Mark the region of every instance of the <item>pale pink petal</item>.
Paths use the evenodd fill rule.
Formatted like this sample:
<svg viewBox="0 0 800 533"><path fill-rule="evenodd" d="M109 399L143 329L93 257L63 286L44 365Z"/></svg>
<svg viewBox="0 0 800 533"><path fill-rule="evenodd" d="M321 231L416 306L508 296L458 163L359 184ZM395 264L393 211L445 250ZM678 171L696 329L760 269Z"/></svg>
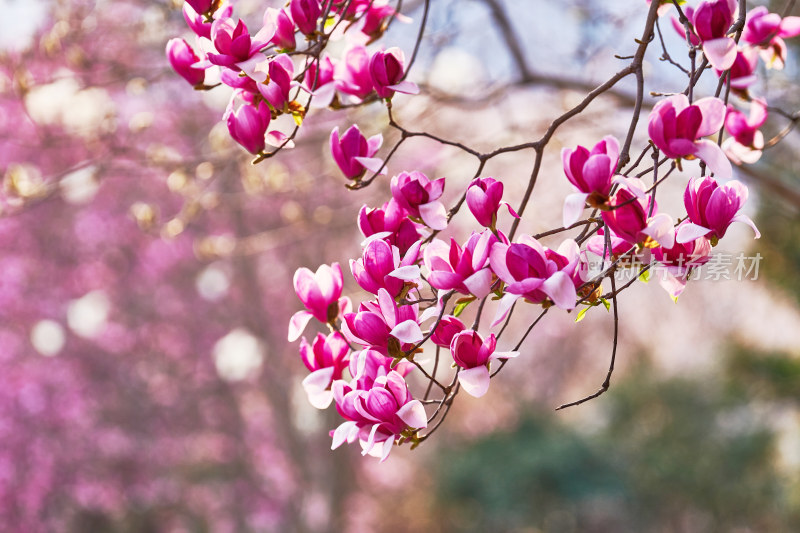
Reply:
<svg viewBox="0 0 800 533"><path fill-rule="evenodd" d="M511 308L519 297L519 295L511 294L505 294L501 299L497 309L496 314L494 320L491 325L492 328L503 322Z"/></svg>
<svg viewBox="0 0 800 533"><path fill-rule="evenodd" d="M560 271L555 273L542 283L541 289L560 309L570 310L575 307L577 298L575 286L571 279L566 273Z"/></svg>
<svg viewBox="0 0 800 533"><path fill-rule="evenodd" d="M751 227L755 233L755 238L758 239L761 235L759 231L752 220L747 216L743 214L737 214L732 220L737 222L741 222Z"/></svg>
<svg viewBox="0 0 800 533"><path fill-rule="evenodd" d="M373 456L378 456L372 451L375 444L375 439L376 433L380 426L380 424L374 424L371 429L367 442L361 441L362 451L362 455L365 455L369 454Z"/></svg>
<svg viewBox="0 0 800 533"><path fill-rule="evenodd" d="M420 91L418 86L414 83L409 81L403 81L399 83L388 87L388 88L398 92L413 95L419 94Z"/></svg>
<svg viewBox="0 0 800 533"><path fill-rule="evenodd" d="M488 268L484 268L473 274L463 281L464 284L470 292L470 293L479 298L482 298L489 294L492 283L492 271Z"/></svg>
<svg viewBox="0 0 800 533"><path fill-rule="evenodd" d="M693 105L699 107L702 113L702 121L697 133L697 137L704 137L718 132L723 125L727 111L726 107L723 101L715 97L707 97L695 101Z"/></svg>
<svg viewBox="0 0 800 533"><path fill-rule="evenodd" d="M313 316L312 314L307 311L303 310L294 314L290 320L288 332L288 342L295 342L302 334L308 323Z"/></svg>
<svg viewBox="0 0 800 533"><path fill-rule="evenodd" d="M367 139L368 150L367 154L371 157L376 153L383 143L383 138L382 134L377 134Z"/></svg>
<svg viewBox="0 0 800 533"><path fill-rule="evenodd" d="M780 30L778 36L782 38L789 38L794 37L800 34L800 17L796 16L790 16L782 19L780 26Z"/></svg>
<svg viewBox="0 0 800 533"><path fill-rule="evenodd" d="M394 270L390 273L388 275L401 280L408 281L417 281L420 277L420 270L419 266L415 265L409 265L400 267Z"/></svg>
<svg viewBox="0 0 800 533"><path fill-rule="evenodd" d="M665 213L661 213L652 217L648 220L647 227L641 232L656 241L663 247L670 250L674 246L675 238L674 222L671 216Z"/></svg>
<svg viewBox="0 0 800 533"><path fill-rule="evenodd" d="M404 343L417 343L423 340L424 336L417 322L413 320L407 320L402 322L393 328L389 334Z"/></svg>
<svg viewBox="0 0 800 533"><path fill-rule="evenodd" d="M401 407L397 412L398 417L410 427L412 428L419 429L427 427L427 415L421 402L417 400L412 400Z"/></svg>
<svg viewBox="0 0 800 533"><path fill-rule="evenodd" d="M387 174L383 164L383 160L379 158L363 157L358 156L353 159L358 162L368 170L374 173L380 172L381 175Z"/></svg>
<svg viewBox="0 0 800 533"><path fill-rule="evenodd" d="M704 161L712 172L719 178L728 179L732 178L732 166L726 155L717 144L709 140L700 140L695 143L696 148L695 155Z"/></svg>
<svg viewBox="0 0 800 533"><path fill-rule="evenodd" d="M353 428L357 433L358 429L355 421L346 421L336 428L332 437L331 451L342 445L346 441L349 443L353 442L354 438Z"/></svg>
<svg viewBox="0 0 800 533"><path fill-rule="evenodd" d="M394 441L392 438L388 438L388 439L384 441L381 448L380 457L380 462L384 462L388 457L393 447Z"/></svg>
<svg viewBox="0 0 800 533"><path fill-rule="evenodd" d="M669 268L666 268L663 274L659 273L659 283L662 288L667 291L670 296L674 299L681 295L686 285L686 277L677 277L671 272Z"/></svg>
<svg viewBox="0 0 800 533"><path fill-rule="evenodd" d="M332 367L320 369L311 373L302 381L302 385L312 406L318 409L326 409L330 404L333 398L332 390L327 390L333 378L334 368Z"/></svg>
<svg viewBox="0 0 800 533"><path fill-rule="evenodd" d="M693 223L684 223L678 229L676 239L676 243L682 244L693 241L708 234L711 230Z"/></svg>
<svg viewBox="0 0 800 533"><path fill-rule="evenodd" d="M487 366L480 366L471 369L461 370L458 374L458 380L465 392L476 398L482 397L488 390L490 382L490 375Z"/></svg>
<svg viewBox="0 0 800 533"><path fill-rule="evenodd" d="M586 199L589 195L585 193L574 193L567 196L564 203L563 212L563 218L562 222L564 227L568 227L577 222L584 209Z"/></svg>
<svg viewBox="0 0 800 533"><path fill-rule="evenodd" d="M333 99L336 93L336 88L334 83L328 83L320 87L312 93L314 97L310 99L309 107L314 108L325 108L329 106Z"/></svg>
<svg viewBox="0 0 800 533"><path fill-rule="evenodd" d="M434 201L419 206L420 215L426 225L435 230L444 230L447 226L447 213L443 204L438 201Z"/></svg>
<svg viewBox="0 0 800 533"><path fill-rule="evenodd" d="M736 59L737 51L736 43L732 38L724 37L703 42L703 51L709 62L715 69L722 71L730 69Z"/></svg>
<svg viewBox="0 0 800 533"><path fill-rule="evenodd" d="M521 352L515 351L511 351L507 352L495 352L490 356L489 360L500 359L506 359L515 358L519 356Z"/></svg>
<svg viewBox="0 0 800 533"><path fill-rule="evenodd" d="M267 133L266 138L267 143L273 146L277 147L292 148L295 146L294 142L289 140L287 135L279 131L271 131Z"/></svg>

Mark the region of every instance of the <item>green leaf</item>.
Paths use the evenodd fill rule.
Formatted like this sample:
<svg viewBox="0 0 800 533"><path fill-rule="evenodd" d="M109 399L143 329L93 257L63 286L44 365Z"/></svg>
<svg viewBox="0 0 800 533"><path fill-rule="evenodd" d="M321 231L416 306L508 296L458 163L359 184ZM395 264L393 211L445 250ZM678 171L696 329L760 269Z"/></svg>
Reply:
<svg viewBox="0 0 800 533"><path fill-rule="evenodd" d="M605 307L608 312L610 309L610 302L609 302L604 298L600 298L600 300Z"/></svg>
<svg viewBox="0 0 800 533"><path fill-rule="evenodd" d="M639 277L637 278L644 283L648 283L650 280L651 275L650 274L650 270L648 269L640 273Z"/></svg>
<svg viewBox="0 0 800 533"><path fill-rule="evenodd" d="M580 310L575 320L576 324L577 323L581 321L585 318L585 316L588 311L594 305L590 305Z"/></svg>
<svg viewBox="0 0 800 533"><path fill-rule="evenodd" d="M454 313L453 313L455 317L458 317L464 310L473 300L468 300L470 301L463 301L459 303L455 306Z"/></svg>

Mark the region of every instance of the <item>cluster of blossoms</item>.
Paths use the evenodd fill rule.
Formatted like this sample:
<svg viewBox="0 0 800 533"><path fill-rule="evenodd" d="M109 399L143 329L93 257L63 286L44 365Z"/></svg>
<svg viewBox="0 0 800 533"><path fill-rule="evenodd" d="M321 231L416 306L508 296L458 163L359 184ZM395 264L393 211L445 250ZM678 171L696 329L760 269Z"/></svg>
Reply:
<svg viewBox="0 0 800 533"><path fill-rule="evenodd" d="M292 140L310 107L339 107L376 98L390 100L396 92L417 93L417 85L405 80L405 58L399 48L370 52L365 46L382 35L392 18L401 16L384 0L352 0L344 2L329 0L291 0L283 9L267 8L263 15L262 27L252 36L244 21L233 18L233 6L226 1L212 0L187 0L184 5L184 18L195 35L195 47L180 37L170 40L165 51L174 70L197 89L203 90L215 87L207 84L212 68L221 83L233 89L230 101L223 118L233 139L252 154L265 158L268 144L276 149L292 147ZM323 52L329 40L345 38L349 41L340 60L332 58ZM293 116L294 132L281 131L274 121L281 115Z"/></svg>
<svg viewBox="0 0 800 533"><path fill-rule="evenodd" d="M739 43L734 39L738 0L705 0L695 8L689 6L683 7L684 19L672 18L673 27L685 38L690 45L701 49L706 59L720 78L725 75L732 91L750 104L749 116L729 104L724 124L729 137L722 146L729 159L735 164L754 163L761 157L765 139L760 129L768 119L767 104L764 98L751 95L749 89L758 79L757 68L759 56L768 69L783 69L786 60L787 48L783 39L800 35L800 17L792 16L782 17L763 6L757 7L748 12Z"/></svg>

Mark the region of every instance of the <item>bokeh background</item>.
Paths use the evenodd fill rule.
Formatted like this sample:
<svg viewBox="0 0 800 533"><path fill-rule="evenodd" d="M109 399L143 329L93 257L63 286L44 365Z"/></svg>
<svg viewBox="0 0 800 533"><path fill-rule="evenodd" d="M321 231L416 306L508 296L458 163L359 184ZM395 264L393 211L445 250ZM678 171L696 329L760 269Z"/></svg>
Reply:
<svg viewBox="0 0 800 533"><path fill-rule="evenodd" d="M425 532L800 531L800 191L797 131L737 176L751 187L750 211L764 236L756 242L747 228L733 228L721 248L763 256L758 280L692 283L676 305L655 283L638 284L620 298L621 330L618 373L607 396L556 414L553 407L594 391L606 374L612 318L598 307L577 325L572 315L550 313L481 400L460 396L444 427L418 450L396 449L385 463L361 457L356 445L331 452L328 430L337 425L337 415L309 407L300 384L304 371L295 346L285 342L288 319L300 306L290 284L296 267L347 261L360 250L355 215L362 205L379 205L389 196L386 180L358 193L347 190L325 147L331 128L358 122L364 132L394 138L381 107L310 114L294 150L254 168L220 121L228 97L223 90L196 93L168 68L163 49L168 38L187 35L178 2L133 0L0 0L0 431L0 530L12 532ZM612 55L631 52L647 7L644 2L464 0L434 0L429 25L412 78L425 88L425 96L395 98L400 123L485 149L537 138L547 123L624 64ZM522 229L533 233L557 225L567 185L560 168L559 148L624 134L633 88L625 82L561 130L548 149L543 174ZM405 143L390 166L392 172L416 169L448 178L447 200L455 200L475 170L475 161L423 139ZM785 69L754 88L789 113L800 109L796 40ZM517 153L492 160L484 173L502 179L512 200L525 188L533 154ZM647 55L648 91L675 91L685 82L661 62L655 44ZM395 24L384 40L411 51L420 17L421 1L403 2L412 24ZM237 13L256 22L270 0L238 0ZM680 212L684 175L658 198L669 209ZM666 42L680 50L680 37L662 23ZM523 331L532 317L518 312L512 326ZM774 134L787 124L776 116L765 128ZM463 219L453 230L463 236L473 229ZM346 292L360 295L346 274Z"/></svg>

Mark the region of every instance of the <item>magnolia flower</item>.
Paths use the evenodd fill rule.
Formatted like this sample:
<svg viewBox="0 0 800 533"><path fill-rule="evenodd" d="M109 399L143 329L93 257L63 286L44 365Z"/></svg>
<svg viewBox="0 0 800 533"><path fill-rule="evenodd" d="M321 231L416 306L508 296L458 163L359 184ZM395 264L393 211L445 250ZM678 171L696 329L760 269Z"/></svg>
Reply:
<svg viewBox="0 0 800 533"><path fill-rule="evenodd" d="M466 329L466 327L456 316L446 315L435 325L435 328L430 338L433 343L441 347L449 347L454 336L458 333Z"/></svg>
<svg viewBox="0 0 800 533"><path fill-rule="evenodd" d="M565 201L563 213L563 224L565 228L577 221L587 202L593 207L603 206L608 200L619 158L619 144L616 138L610 135L605 137L593 147L591 151L580 145L573 149L563 148L561 153L564 171L568 179L580 192L569 195Z"/></svg>
<svg viewBox="0 0 800 533"><path fill-rule="evenodd" d="M423 253L423 262L429 272L427 280L434 288L447 291L455 290L463 294L472 294L479 298L483 297L489 294L492 283L492 272L489 267L489 255L493 245L498 242L498 238L488 229L481 233L473 233L463 249L451 238L450 246L438 239L434 239L425 249Z"/></svg>
<svg viewBox="0 0 800 533"><path fill-rule="evenodd" d="M417 304L398 306L394 299L385 289L381 288L378 292L377 301L365 302L361 303L357 312L343 314L342 331L346 338L352 342L368 347L393 357L400 351L410 350L414 344L420 342L424 337L417 321Z"/></svg>
<svg viewBox="0 0 800 533"><path fill-rule="evenodd" d="M380 98L385 99L390 99L397 92L409 94L417 94L419 91L417 85L409 81L403 81L404 73L404 55L401 49L394 47L384 51L378 51L371 57L369 65L369 70L372 80L372 84Z"/></svg>
<svg viewBox="0 0 800 533"><path fill-rule="evenodd" d="M386 243L382 240L375 239L367 243L360 259L350 261L350 268L359 286L363 289L373 294L377 294L380 289L385 289L392 297L396 297L402 292L405 282L414 282L420 279L420 270L416 263L419 253L421 242L416 242L401 260L399 249Z"/></svg>
<svg viewBox="0 0 800 533"><path fill-rule="evenodd" d="M674 242L673 220L668 214L658 213L658 207L652 195L646 195L643 184L636 178L628 178L623 183L609 203L609 210L602 212L602 219L615 235L632 245L636 244L648 247L659 245L671 248Z"/></svg>
<svg viewBox="0 0 800 533"><path fill-rule="evenodd" d="M481 397L487 392L490 381L489 362L495 359L505 359L517 357L520 352L496 352L496 339L494 333L484 340L476 330L464 330L454 335L451 341L450 348L455 363L459 367L458 378L460 384L466 392L474 397Z"/></svg>
<svg viewBox="0 0 800 533"><path fill-rule="evenodd" d="M738 4L737 0L705 0L694 11L691 19L695 32L702 42L703 51L712 67L721 70L726 70L732 66L736 56L736 41L727 35L732 23Z"/></svg>
<svg viewBox="0 0 800 533"><path fill-rule="evenodd" d="M505 294L501 299L492 327L502 322L517 299L521 297L532 303L540 303L550 298L559 308L570 310L575 307L576 289L573 279L576 269L580 269L580 251L577 244L572 239L564 241L557 251L547 249L531 236L522 235L517 242L509 244L498 242L493 245L490 254L490 265L493 272L506 283Z"/></svg>
<svg viewBox="0 0 800 533"><path fill-rule="evenodd" d="M413 244L417 242L421 236L417 224L409 219L407 211L400 206L395 199L391 198L382 208L369 208L363 205L358 216L358 226L363 235L369 240L379 238L398 248L401 254L405 254Z"/></svg>
<svg viewBox="0 0 800 533"><path fill-rule="evenodd" d="M315 33L317 28L317 22L322 12L321 6L319 0L291 0L289 6L292 19L301 32L306 35L311 35Z"/></svg>
<svg viewBox="0 0 800 533"><path fill-rule="evenodd" d="M409 215L420 218L426 225L435 230L444 230L447 225L447 214L444 206L439 200L444 190L445 181L443 177L432 181L420 172L414 171L412 172L405 172L393 177L390 184L393 197L402 208L406 209Z"/></svg>
<svg viewBox="0 0 800 533"><path fill-rule="evenodd" d="M492 178L475 178L467 189L466 200L467 205L473 215L482 226L489 228L495 228L498 210L501 205L505 205L512 216L519 219L519 216L508 203L502 201L503 191L504 188L503 183Z"/></svg>
<svg viewBox="0 0 800 533"><path fill-rule="evenodd" d="M168 41L166 48L166 52L169 63L176 72L194 87L203 87L205 76L205 69L193 66L200 61L191 46L184 39L174 38Z"/></svg>
<svg viewBox="0 0 800 533"><path fill-rule="evenodd" d="M725 122L725 127L730 136L721 146L731 161L738 165L744 163L754 163L760 159L764 145L764 138L762 133L759 129L766 121L768 115L765 102L758 99L753 99L751 105L749 117L730 107Z"/></svg>
<svg viewBox="0 0 800 533"><path fill-rule="evenodd" d="M298 84L293 80L294 74L294 65L290 57L285 54L278 54L266 62L258 65L253 77L260 82L258 88L261 94L274 110L279 113L286 110L290 99L290 92Z"/></svg>
<svg viewBox="0 0 800 533"><path fill-rule="evenodd" d="M337 332L333 332L326 337L319 333L311 346L303 337L301 341L300 354L303 362L311 373L303 380L302 385L312 406L321 409L327 408L332 400L331 384L336 380L342 379L342 371L349 366L348 356L349 352L349 347L345 339Z"/></svg>
<svg viewBox="0 0 800 533"><path fill-rule="evenodd" d="M335 449L345 442L351 443L358 439L362 447L362 456L367 454L380 457L382 462L387 458L395 441L404 431L427 428L427 416L421 402L413 398L402 376L397 371L390 371L387 375L377 378L371 388L367 390L354 389L344 381L336 381L333 385L333 394L337 409L345 421L332 432L332 444L331 449Z"/></svg>
<svg viewBox="0 0 800 533"><path fill-rule="evenodd" d="M748 48L737 51L734 62L730 69L730 84L733 89L745 93L748 87L757 81L757 76L755 73L758 59L756 49ZM720 70L715 70L715 73L720 77L725 73Z"/></svg>
<svg viewBox="0 0 800 533"><path fill-rule="evenodd" d="M271 116L269 108L265 102L261 101L254 104L245 103L234 111L235 93L226 111L225 118L229 132L232 138L252 154L258 154L266 148L266 134L270 124Z"/></svg>
<svg viewBox="0 0 800 533"><path fill-rule="evenodd" d="M714 241L723 237L732 222L743 222L752 228L755 233L755 238L760 238L760 233L751 219L745 215L738 213L748 197L748 188L736 180L732 181L720 186L713 177L691 178L684 193L684 203L691 222L681 226L677 234L677 242L686 243L705 236Z"/></svg>
<svg viewBox="0 0 800 533"><path fill-rule="evenodd" d="M334 160L345 176L349 179L357 180L361 178L367 170L374 172L380 171L383 164L382 160L374 157L383 142L381 133L367 139L360 131L357 125L352 125L340 138L338 126L332 131L330 139L330 147Z"/></svg>
<svg viewBox="0 0 800 533"><path fill-rule="evenodd" d="M348 298L341 298L343 283L342 270L337 262L330 265L321 265L315 273L304 267L299 268L295 273L293 282L296 293L307 310L295 312L290 322L288 340L293 341L300 337L308 322L313 317L323 323L327 323L335 321L339 314L349 310L350 304Z"/></svg>
<svg viewBox="0 0 800 533"><path fill-rule="evenodd" d="M765 6L758 6L750 11L747 16L747 23L742 34L742 40L752 46L760 49L762 57L768 68L782 69L784 67L787 49L783 39L800 35L800 17L794 16L782 18L778 14L770 13Z"/></svg>
<svg viewBox="0 0 800 533"><path fill-rule="evenodd" d="M289 51L295 50L296 45L296 41L295 37L296 27L290 16L286 10L269 7L265 11L263 18L263 25L265 29L265 33L266 43L274 45L278 50Z"/></svg>
<svg viewBox="0 0 800 533"><path fill-rule="evenodd" d="M208 60L211 64L243 71L249 75L253 72L255 65L265 57L259 52L267 43L266 30L262 30L254 38L249 34L246 24L240 20L236 22L231 18L221 18L214 21L211 28L211 38L215 52L208 52Z"/></svg>
<svg viewBox="0 0 800 533"><path fill-rule="evenodd" d="M183 15L187 24L197 36L202 37L207 39L211 39L211 32L212 22L206 22L205 18L202 14L195 11L189 3L183 5ZM232 14L233 10L233 5L226 2L223 2L220 8L214 12L213 19L229 18Z"/></svg>
<svg viewBox="0 0 800 533"><path fill-rule="evenodd" d="M370 55L364 46L354 46L346 50L342 59L336 66L335 81L336 89L345 94L352 96L355 102L359 102L372 93L374 89L369 67L370 63Z"/></svg>
<svg viewBox="0 0 800 533"><path fill-rule="evenodd" d="M698 157L703 160L714 173L723 178L729 178L732 174L732 167L724 153L716 143L701 138L718 132L723 124L726 110L725 105L720 99L712 97L703 98L691 105L684 94L676 94L657 103L650 114L648 128L649 135L653 142L666 156L674 159Z"/></svg>
<svg viewBox="0 0 800 533"><path fill-rule="evenodd" d="M704 237L700 237L685 243L675 242L671 248L658 247L653 250L654 259L660 264L659 283L669 294L673 299L677 298L683 291L692 268L704 264L710 259L711 247L709 240ZM684 220L677 228L677 233L690 222Z"/></svg>

